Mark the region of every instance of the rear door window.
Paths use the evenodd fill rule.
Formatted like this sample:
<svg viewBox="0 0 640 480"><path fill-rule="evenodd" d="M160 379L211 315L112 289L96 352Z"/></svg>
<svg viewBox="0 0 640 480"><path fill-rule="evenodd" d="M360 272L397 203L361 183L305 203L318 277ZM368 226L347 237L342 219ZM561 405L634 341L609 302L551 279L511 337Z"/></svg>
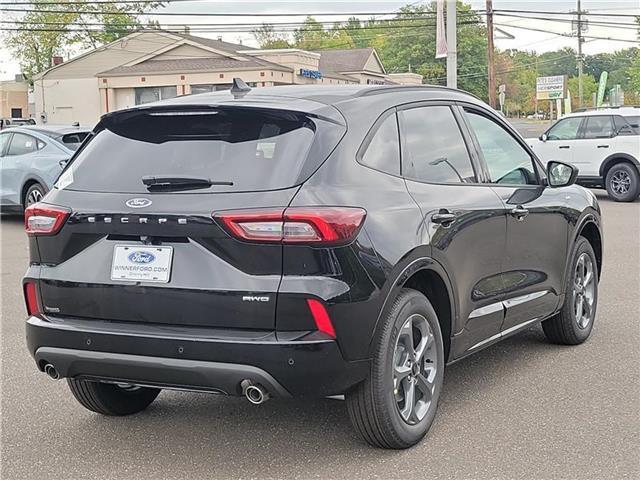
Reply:
<svg viewBox="0 0 640 480"><path fill-rule="evenodd" d="M131 112L105 119L98 127L98 131L74 159L70 166L73 182L66 189L102 192L140 193L149 191L142 181L143 177L173 177L207 179L216 182L229 182L233 185L215 185L204 189L182 190L195 193L272 190L291 187L304 181L323 161L342 135L343 127L296 112L240 108L189 112L155 111Z"/></svg>
<svg viewBox="0 0 640 480"><path fill-rule="evenodd" d="M474 183L476 179L470 156L460 129L450 107L446 106L426 106L400 111L401 126L403 141L402 158L403 176L410 179L430 183Z"/></svg>
<svg viewBox="0 0 640 480"><path fill-rule="evenodd" d="M585 139L590 139L611 138L613 135L613 124L612 126L611 116L607 115L602 115L596 116L587 117L583 135Z"/></svg>
<svg viewBox="0 0 640 480"><path fill-rule="evenodd" d="M37 143L35 138L31 136L20 133L14 133L8 149L7 156L22 155L31 153L37 151Z"/></svg>

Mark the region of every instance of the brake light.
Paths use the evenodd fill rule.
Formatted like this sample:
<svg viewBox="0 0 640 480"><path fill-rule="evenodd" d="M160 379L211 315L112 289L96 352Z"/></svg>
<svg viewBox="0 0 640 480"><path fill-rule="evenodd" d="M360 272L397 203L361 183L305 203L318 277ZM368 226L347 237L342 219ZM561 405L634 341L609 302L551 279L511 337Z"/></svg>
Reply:
<svg viewBox="0 0 640 480"><path fill-rule="evenodd" d="M326 309L324 305L320 301L313 299L307 299L307 303L310 310L314 319L317 329L333 338L336 338L336 333L330 318Z"/></svg>
<svg viewBox="0 0 640 480"><path fill-rule="evenodd" d="M53 235L57 233L63 225L70 214L71 210L63 207L55 206L42 203L37 203L30 206L25 209L24 218L26 233L36 235Z"/></svg>
<svg viewBox="0 0 640 480"><path fill-rule="evenodd" d="M365 209L351 207L291 207L284 209L272 209L214 213L214 218L221 220L229 232L238 238L249 241L272 243L296 243L325 244L347 244L355 238L366 215Z"/></svg>
<svg viewBox="0 0 640 480"><path fill-rule="evenodd" d="M34 315L40 312L39 304L37 294L36 284L33 282L28 282L23 285L26 308L29 315Z"/></svg>

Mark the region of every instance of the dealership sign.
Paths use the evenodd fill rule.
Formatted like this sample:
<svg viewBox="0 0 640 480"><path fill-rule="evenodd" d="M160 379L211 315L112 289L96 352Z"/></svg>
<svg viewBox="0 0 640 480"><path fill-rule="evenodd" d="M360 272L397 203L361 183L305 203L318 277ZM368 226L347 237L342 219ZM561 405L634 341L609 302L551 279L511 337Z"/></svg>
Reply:
<svg viewBox="0 0 640 480"><path fill-rule="evenodd" d="M566 97L567 85L567 77L563 75L557 76L537 77L536 84L536 98L539 100L549 100L562 99Z"/></svg>
<svg viewBox="0 0 640 480"><path fill-rule="evenodd" d="M322 77L322 73L320 71L316 70L312 70L301 68L299 72L299 75L306 78L319 79L323 78Z"/></svg>

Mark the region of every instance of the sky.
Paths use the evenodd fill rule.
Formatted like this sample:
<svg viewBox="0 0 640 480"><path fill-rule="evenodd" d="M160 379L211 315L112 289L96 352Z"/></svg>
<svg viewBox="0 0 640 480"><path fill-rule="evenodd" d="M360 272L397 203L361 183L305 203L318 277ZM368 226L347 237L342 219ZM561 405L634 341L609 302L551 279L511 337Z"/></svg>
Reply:
<svg viewBox="0 0 640 480"><path fill-rule="evenodd" d="M269 1L241 0L203 0L199 1L174 3L157 11L179 13L188 12L247 13L274 14L267 17L219 17L214 19L199 17L155 17L161 22L194 24L200 22L216 23L263 22L303 21L304 17L295 18L278 16L283 13L317 13L316 18L321 21L345 20L351 14L358 12L392 12L409 3L419 4L423 2L380 0L318 0L314 2L291 0ZM577 38L559 36L552 33L570 33L570 23L565 23L501 16L494 19L498 27L516 38L510 39L496 31L496 46L501 49L513 48L541 52L555 50L566 46L577 48ZM625 40L621 41L588 39L582 48L585 54L611 52L637 45L636 28L617 28L609 26L590 25L587 35ZM576 1L566 0L539 0L535 1L493 0L493 9L568 12L576 9ZM582 0L582 9L594 14L611 13L640 14L640 2L636 0ZM20 72L19 64L5 47L0 46L0 79L10 79ZM251 33L222 33L223 40L257 46ZM632 22L633 18L605 17L590 15L589 19L593 22L601 21ZM485 0L466 0L475 9L485 9ZM345 16L322 16L321 13L345 13ZM526 27L543 30L539 32L525 30L516 27ZM202 33L201 36L218 37L213 33ZM8 13L0 12L4 18ZM363 20L369 17L362 14Z"/></svg>

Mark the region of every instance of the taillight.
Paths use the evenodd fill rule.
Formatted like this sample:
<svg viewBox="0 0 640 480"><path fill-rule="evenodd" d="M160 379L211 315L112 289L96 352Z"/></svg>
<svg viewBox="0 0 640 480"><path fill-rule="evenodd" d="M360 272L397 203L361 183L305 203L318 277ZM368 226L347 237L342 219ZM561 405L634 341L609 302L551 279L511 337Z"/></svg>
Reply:
<svg viewBox="0 0 640 480"><path fill-rule="evenodd" d="M70 214L71 210L63 207L55 206L42 203L36 203L26 208L24 214L25 229L28 234L39 235L54 235L59 231Z"/></svg>
<svg viewBox="0 0 640 480"><path fill-rule="evenodd" d="M366 215L365 209L350 207L290 207L285 209L273 209L224 212L214 214L214 218L219 219L231 234L243 240L256 242L298 244L302 243L335 245L348 243L356 237Z"/></svg>
<svg viewBox="0 0 640 480"><path fill-rule="evenodd" d="M324 305L320 301L313 299L307 299L307 304L311 312L318 330L328 335L333 338L336 338L336 333L330 318L326 309Z"/></svg>
<svg viewBox="0 0 640 480"><path fill-rule="evenodd" d="M23 287L24 291L25 302L28 314L33 315L39 313L40 311L36 285L34 282L26 282Z"/></svg>

